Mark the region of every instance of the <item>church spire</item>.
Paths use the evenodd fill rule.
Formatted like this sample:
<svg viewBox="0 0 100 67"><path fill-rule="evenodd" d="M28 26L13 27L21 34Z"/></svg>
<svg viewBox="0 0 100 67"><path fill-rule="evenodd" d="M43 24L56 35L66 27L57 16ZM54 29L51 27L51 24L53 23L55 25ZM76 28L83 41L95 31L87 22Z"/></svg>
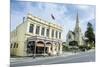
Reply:
<svg viewBox="0 0 100 67"><path fill-rule="evenodd" d="M79 24L79 20L78 11L77 13L76 20L76 24Z"/></svg>
<svg viewBox="0 0 100 67"><path fill-rule="evenodd" d="M79 29L79 16L77 11L76 19L76 23L75 30Z"/></svg>

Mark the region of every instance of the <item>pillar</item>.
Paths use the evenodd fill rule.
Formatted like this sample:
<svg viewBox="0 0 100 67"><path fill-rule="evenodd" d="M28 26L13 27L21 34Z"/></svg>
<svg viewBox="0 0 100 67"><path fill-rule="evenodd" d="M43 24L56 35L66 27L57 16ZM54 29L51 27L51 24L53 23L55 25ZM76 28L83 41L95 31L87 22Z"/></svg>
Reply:
<svg viewBox="0 0 100 67"><path fill-rule="evenodd" d="M36 24L34 24L34 31L33 32L35 36L36 30Z"/></svg>
<svg viewBox="0 0 100 67"><path fill-rule="evenodd" d="M52 30L53 29L49 28L49 34L50 32L49 37L49 38L53 38L51 37L52 31Z"/></svg>
<svg viewBox="0 0 100 67"><path fill-rule="evenodd" d="M37 57L36 56L36 49L37 41L35 41L34 50L33 58Z"/></svg>
<svg viewBox="0 0 100 67"><path fill-rule="evenodd" d="M45 55L46 43L44 43L44 57Z"/></svg>
<svg viewBox="0 0 100 67"><path fill-rule="evenodd" d="M42 30L41 32L42 27L40 25L39 36L41 36L41 34Z"/></svg>
<svg viewBox="0 0 100 67"><path fill-rule="evenodd" d="M47 28L45 26L44 36L47 37L46 34Z"/></svg>

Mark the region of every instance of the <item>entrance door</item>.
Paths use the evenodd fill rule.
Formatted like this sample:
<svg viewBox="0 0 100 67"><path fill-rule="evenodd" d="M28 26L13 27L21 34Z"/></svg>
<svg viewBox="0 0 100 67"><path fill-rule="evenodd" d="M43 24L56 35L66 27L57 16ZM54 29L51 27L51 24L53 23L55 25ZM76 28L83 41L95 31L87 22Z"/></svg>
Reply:
<svg viewBox="0 0 100 67"><path fill-rule="evenodd" d="M27 53L29 54L33 54L34 52L35 42L34 41L30 41L29 43L28 41L27 48Z"/></svg>

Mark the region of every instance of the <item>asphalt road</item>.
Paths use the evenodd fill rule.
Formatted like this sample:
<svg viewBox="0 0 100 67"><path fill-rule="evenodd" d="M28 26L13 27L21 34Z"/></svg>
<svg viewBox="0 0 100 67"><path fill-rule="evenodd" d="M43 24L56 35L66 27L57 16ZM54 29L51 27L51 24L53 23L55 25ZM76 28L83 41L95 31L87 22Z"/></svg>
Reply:
<svg viewBox="0 0 100 67"><path fill-rule="evenodd" d="M23 66L28 66L39 65L43 65L56 64L61 64L70 63L74 63L87 62L95 62L95 51L91 51L93 52L87 52L74 55L68 56L62 56L54 58L46 59L39 60L35 61L33 60L29 60L25 62L15 63L11 63L10 67Z"/></svg>

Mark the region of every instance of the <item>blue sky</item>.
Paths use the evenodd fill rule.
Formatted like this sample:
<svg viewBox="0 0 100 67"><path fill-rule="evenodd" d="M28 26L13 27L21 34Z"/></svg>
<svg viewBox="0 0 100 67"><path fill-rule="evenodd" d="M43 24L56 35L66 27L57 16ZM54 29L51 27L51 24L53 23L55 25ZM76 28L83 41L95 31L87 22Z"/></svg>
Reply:
<svg viewBox="0 0 100 67"><path fill-rule="evenodd" d="M11 31L15 29L17 25L18 26L21 22L22 23L23 16L24 17L26 17L28 13L32 13L33 16L36 16L41 18L52 23L56 23L62 26L63 27L63 31L62 35L63 35L62 37L64 42L66 39L66 35L69 30L72 30L72 32L75 26L76 20L76 15L78 11L79 16L80 26L82 30L82 34L83 33L85 32L87 27L87 23L90 22L93 24L94 30L95 28L95 9L96 9L94 5L82 5L70 4L58 3L60 4L55 3L51 3L37 2L33 2L17 1L11 1L11 8L10 6L11 10ZM51 15L52 13L55 18L55 19L54 21L51 17Z"/></svg>

